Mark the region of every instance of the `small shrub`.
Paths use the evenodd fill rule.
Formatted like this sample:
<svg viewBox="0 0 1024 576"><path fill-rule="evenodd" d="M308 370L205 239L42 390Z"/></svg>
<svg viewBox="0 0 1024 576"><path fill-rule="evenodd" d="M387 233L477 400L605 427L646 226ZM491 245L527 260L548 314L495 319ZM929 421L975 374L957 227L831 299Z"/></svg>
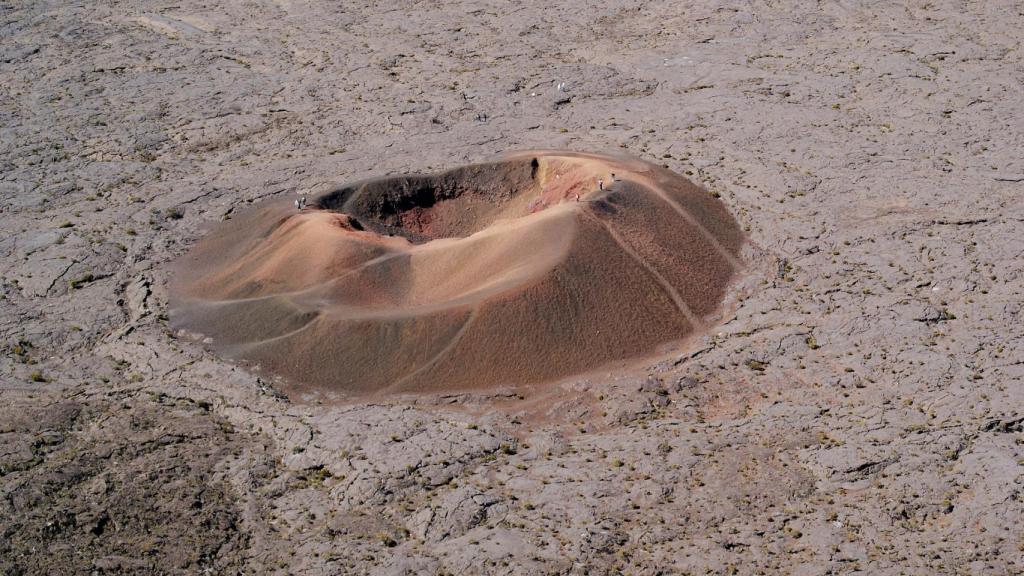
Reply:
<svg viewBox="0 0 1024 576"><path fill-rule="evenodd" d="M767 363L754 359L748 359L745 364L748 368L755 371L762 372L767 368Z"/></svg>
<svg viewBox="0 0 1024 576"><path fill-rule="evenodd" d="M83 285L93 281L95 278L92 273L87 273L82 276L78 278L69 281L69 287L74 290L79 288Z"/></svg>

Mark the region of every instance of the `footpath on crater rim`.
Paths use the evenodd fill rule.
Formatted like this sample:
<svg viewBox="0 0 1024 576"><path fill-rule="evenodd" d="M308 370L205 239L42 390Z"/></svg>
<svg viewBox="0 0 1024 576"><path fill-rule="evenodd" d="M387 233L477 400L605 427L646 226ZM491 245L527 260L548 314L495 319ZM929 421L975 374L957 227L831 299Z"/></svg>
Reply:
<svg viewBox="0 0 1024 576"><path fill-rule="evenodd" d="M172 290L171 325L206 337L218 351L284 377L290 391L323 391L342 395L388 393L457 391L542 382L584 372L612 362L645 356L706 326L739 268L743 234L722 204L705 191L664 168L629 157L554 151L526 151L436 174L379 178L321 193L297 211L290 198L269 200L218 226L178 263Z"/></svg>

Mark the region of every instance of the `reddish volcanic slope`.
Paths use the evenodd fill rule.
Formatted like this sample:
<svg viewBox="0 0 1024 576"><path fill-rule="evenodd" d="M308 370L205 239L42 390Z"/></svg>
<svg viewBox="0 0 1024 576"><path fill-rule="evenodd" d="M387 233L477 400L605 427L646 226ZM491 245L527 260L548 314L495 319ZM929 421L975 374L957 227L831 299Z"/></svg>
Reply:
<svg viewBox="0 0 1024 576"><path fill-rule="evenodd" d="M728 284L738 270L742 234L726 209L706 192L666 169L632 158L568 152L529 151L435 175L394 177L363 182L314 197L303 211L294 209L291 198L269 201L219 226L180 261L172 287L172 326L207 336L217 350L284 377L293 390L316 390L347 394L454 391L548 381L593 369L607 362L638 357L695 332L719 305Z"/></svg>

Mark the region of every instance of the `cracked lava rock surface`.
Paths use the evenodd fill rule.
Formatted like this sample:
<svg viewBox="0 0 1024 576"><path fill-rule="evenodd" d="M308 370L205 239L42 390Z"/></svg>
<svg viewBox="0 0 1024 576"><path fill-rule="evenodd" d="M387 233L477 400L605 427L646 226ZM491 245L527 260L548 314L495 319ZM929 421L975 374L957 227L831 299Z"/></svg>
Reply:
<svg viewBox="0 0 1024 576"><path fill-rule="evenodd" d="M951 2L652 1L487 3L463 1L411 5L265 0L226 3L141 1L92 3L14 0L0 8L0 574L915 574L1020 574L1024 566L1022 515L1024 207L1022 13L1018 2ZM602 365L546 384L477 386L331 402L225 358L176 330L177 262L269 201L311 200L291 221L311 231L332 213L313 204L352 183L452 173L510 150L617 151L681 175L717 199L743 232L742 265L704 330L638 359L627 371ZM457 244L485 231L440 209L376 215L369 205L346 211L361 227L415 254L438 242ZM559 214L556 204L534 215L539 222Z"/></svg>

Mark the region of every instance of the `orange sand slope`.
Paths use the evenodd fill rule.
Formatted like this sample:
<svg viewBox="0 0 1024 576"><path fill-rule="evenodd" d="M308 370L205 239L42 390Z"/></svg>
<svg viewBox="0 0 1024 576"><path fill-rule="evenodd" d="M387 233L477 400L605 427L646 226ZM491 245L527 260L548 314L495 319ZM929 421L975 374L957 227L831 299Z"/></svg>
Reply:
<svg viewBox="0 0 1024 576"><path fill-rule="evenodd" d="M295 390L319 390L347 394L468 390L511 384L544 382L593 369L607 362L638 357L700 329L705 317L714 312L738 267L743 235L724 207L706 192L666 169L632 158L557 151L528 151L434 175L394 177L363 182L314 197L303 211L294 209L291 198L269 201L219 226L181 261L172 287L172 326L208 336L218 350L284 377Z"/></svg>

